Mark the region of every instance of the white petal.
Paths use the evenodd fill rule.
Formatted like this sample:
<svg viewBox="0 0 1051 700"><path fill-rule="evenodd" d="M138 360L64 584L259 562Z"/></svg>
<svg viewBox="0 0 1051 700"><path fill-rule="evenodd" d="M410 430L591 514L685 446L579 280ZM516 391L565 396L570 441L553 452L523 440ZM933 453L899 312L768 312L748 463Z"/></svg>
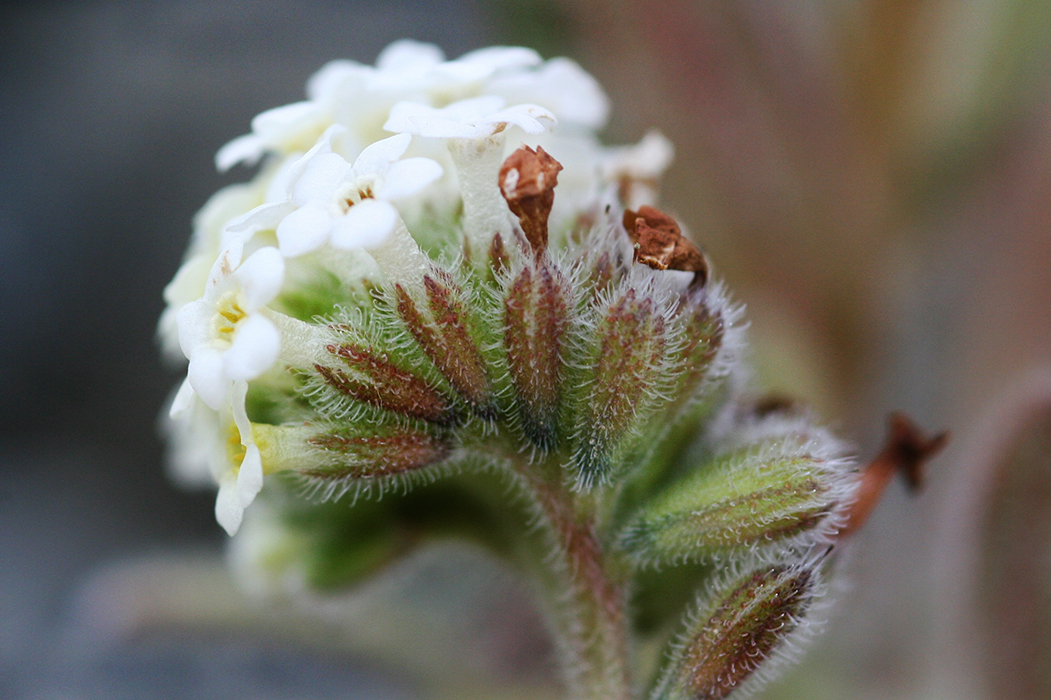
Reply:
<svg viewBox="0 0 1051 700"><path fill-rule="evenodd" d="M216 500L215 509L216 520L226 531L231 536L235 535L242 522L244 508L240 503L236 478L231 474L221 480Z"/></svg>
<svg viewBox="0 0 1051 700"><path fill-rule="evenodd" d="M334 98L336 92L346 92L347 85L360 81L364 75L372 71L372 68L349 60L335 60L326 64L308 80L306 91L307 96L312 100L321 100Z"/></svg>
<svg viewBox="0 0 1051 700"><path fill-rule="evenodd" d="M254 117L251 123L253 132L268 141L285 138L288 132L293 131L306 122L316 121L322 111L317 103L310 101L302 101L281 106L267 110Z"/></svg>
<svg viewBox="0 0 1051 700"><path fill-rule="evenodd" d="M491 95L486 95L480 97L472 98L458 101L435 111L442 117L468 124L475 124L477 120L498 111L503 108L507 101L502 97Z"/></svg>
<svg viewBox="0 0 1051 700"><path fill-rule="evenodd" d="M179 309L177 316L179 343L185 357L189 359L201 348L208 346L211 338L211 324L216 311L215 306L201 299L185 305Z"/></svg>
<svg viewBox="0 0 1051 700"><path fill-rule="evenodd" d="M251 504L262 487L264 478L260 452L255 443L251 442L247 446L245 455L237 475L237 485L236 490L239 503L243 509Z"/></svg>
<svg viewBox="0 0 1051 700"><path fill-rule="evenodd" d="M485 115L499 110L504 104L503 98L491 96L459 101L441 109L414 102L400 102L391 109L390 116L382 128L390 132L416 134L430 138L473 138L476 130L474 122Z"/></svg>
<svg viewBox="0 0 1051 700"><path fill-rule="evenodd" d="M302 206L314 199L332 197L337 188L353 177L353 170L350 164L340 155L330 152L319 152L310 159L302 173L298 178L292 188L291 199L296 205Z"/></svg>
<svg viewBox="0 0 1051 700"><path fill-rule="evenodd" d="M247 239L259 231L274 230L284 217L295 210L295 205L290 202L276 202L261 205L241 216L230 221L223 230L224 242L231 242L234 235Z"/></svg>
<svg viewBox="0 0 1051 700"><path fill-rule="evenodd" d="M169 417L175 419L182 415L192 406L195 393L187 377L182 383L172 402L169 412Z"/></svg>
<svg viewBox="0 0 1051 700"><path fill-rule="evenodd" d="M320 203L311 203L289 214L276 228L280 251L288 259L313 251L320 247L328 240L333 224L333 215L330 209Z"/></svg>
<svg viewBox="0 0 1051 700"><path fill-rule="evenodd" d="M405 132L394 136L377 141L364 149L354 162L353 169L356 176L371 174L384 173L393 161L401 157L411 142L411 136Z"/></svg>
<svg viewBox="0 0 1051 700"><path fill-rule="evenodd" d="M376 68L382 71L401 70L412 67L425 67L435 65L445 60L444 52L438 47L432 44L420 42L409 39L403 39L394 42L386 47L378 56L376 62Z"/></svg>
<svg viewBox="0 0 1051 700"><path fill-rule="evenodd" d="M541 56L534 50L521 47L510 47L494 46L476 50L463 55L452 63L464 63L485 65L492 71L511 68L525 68L538 65L542 62Z"/></svg>
<svg viewBox="0 0 1051 700"><path fill-rule="evenodd" d="M206 405L215 410L220 410L228 399L230 390L230 382L225 375L223 353L212 347L203 347L195 351L190 359L188 370L188 380L194 390Z"/></svg>
<svg viewBox="0 0 1051 700"><path fill-rule="evenodd" d="M211 268L204 292L203 299L213 303L228 287L228 281L241 261L243 249L243 240L239 237L234 237L226 248L221 252Z"/></svg>
<svg viewBox="0 0 1051 700"><path fill-rule="evenodd" d="M264 306L278 296L284 281L285 263L281 254L277 248L268 246L259 249L240 265L235 274L240 282L245 296L245 311L250 313Z"/></svg>
<svg viewBox="0 0 1051 700"><path fill-rule="evenodd" d="M435 120L439 123L445 121L434 115L438 110L419 103L402 101L392 107L388 118L382 128L386 131L397 133L416 134L428 136L433 129L428 128Z"/></svg>
<svg viewBox="0 0 1051 700"><path fill-rule="evenodd" d="M382 185L376 195L385 199L396 199L415 194L439 178L443 172L442 166L431 158L415 157L394 162L388 169Z"/></svg>
<svg viewBox="0 0 1051 700"><path fill-rule="evenodd" d="M280 332L273 323L260 314L251 314L239 323L235 331L233 340L229 348L222 353L222 361L223 375L229 380L250 380L258 377L275 364L280 354L281 342Z"/></svg>
<svg viewBox="0 0 1051 700"><path fill-rule="evenodd" d="M573 61L563 58L549 60L539 71L519 72L497 77L487 83L486 88L490 93L504 96L512 103L526 102L539 104L551 110L561 122L579 124L592 129L600 129L607 121L609 110L609 100L596 80Z"/></svg>
<svg viewBox="0 0 1051 700"><path fill-rule="evenodd" d="M479 120L479 125L484 124L492 125L494 127L500 124L508 124L515 125L523 129L526 133L539 134L546 130L545 122L552 124L558 122L551 112L537 105L525 104L502 110ZM493 133L495 129L480 133L476 137Z"/></svg>
<svg viewBox="0 0 1051 700"><path fill-rule="evenodd" d="M385 242L397 223L399 215L394 206L387 201L372 199L366 199L351 207L349 211L335 223L332 235L332 245L337 248L348 249L373 248Z"/></svg>
<svg viewBox="0 0 1051 700"><path fill-rule="evenodd" d="M229 142L220 148L215 157L216 168L221 172L225 172L235 165L242 162L253 165L257 162L265 150L265 145L263 141L258 135L253 133L244 135Z"/></svg>
<svg viewBox="0 0 1051 700"><path fill-rule="evenodd" d="M211 257L206 254L200 254L192 257L185 261L177 272L175 276L164 289L163 296L166 303L173 306L179 306L200 297L204 290L211 264Z"/></svg>

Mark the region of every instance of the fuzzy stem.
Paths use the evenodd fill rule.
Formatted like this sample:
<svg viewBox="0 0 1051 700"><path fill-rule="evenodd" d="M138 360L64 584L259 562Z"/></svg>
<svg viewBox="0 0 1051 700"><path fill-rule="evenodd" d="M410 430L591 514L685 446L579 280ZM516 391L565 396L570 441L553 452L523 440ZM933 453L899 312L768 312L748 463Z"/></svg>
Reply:
<svg viewBox="0 0 1051 700"><path fill-rule="evenodd" d="M538 507L540 524L555 539L556 550L545 562L548 569L557 569L555 577L546 580L556 619L556 633L569 688L569 697L575 700L629 700L632 696L626 606L627 593L626 582L612 572L611 559L599 540L593 508L588 496L574 493L566 489L556 470L552 478L545 478L541 465L524 463L514 460L517 476Z"/></svg>

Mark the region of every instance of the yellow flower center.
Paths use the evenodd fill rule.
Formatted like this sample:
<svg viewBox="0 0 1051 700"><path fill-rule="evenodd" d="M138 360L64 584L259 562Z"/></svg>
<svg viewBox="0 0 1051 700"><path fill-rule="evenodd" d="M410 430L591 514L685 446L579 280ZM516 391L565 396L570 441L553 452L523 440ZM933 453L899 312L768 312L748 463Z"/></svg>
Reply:
<svg viewBox="0 0 1051 700"><path fill-rule="evenodd" d="M216 304L216 313L213 318L212 325L213 337L231 343L237 324L248 315L240 306L240 295L236 292L229 292L221 297Z"/></svg>

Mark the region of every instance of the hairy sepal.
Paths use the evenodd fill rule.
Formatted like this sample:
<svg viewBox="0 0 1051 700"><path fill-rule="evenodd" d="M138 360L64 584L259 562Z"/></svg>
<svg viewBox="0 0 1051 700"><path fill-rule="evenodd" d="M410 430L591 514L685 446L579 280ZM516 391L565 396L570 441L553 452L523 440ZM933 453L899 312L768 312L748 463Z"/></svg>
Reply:
<svg viewBox="0 0 1051 700"><path fill-rule="evenodd" d="M557 266L549 263L545 257L536 264L528 264L521 269L507 287L504 298L504 343L508 371L514 388L523 434L532 445L544 451L552 449L558 441L558 418L561 404L565 349L572 296L566 279Z"/></svg>
<svg viewBox="0 0 1051 700"><path fill-rule="evenodd" d="M401 285L396 285L394 291L397 313L418 345L438 370L476 414L488 420L495 417L495 399L485 361L476 339L475 321L470 311L470 295L446 273L437 272L423 278L423 303L418 303L413 294Z"/></svg>
<svg viewBox="0 0 1051 700"><path fill-rule="evenodd" d="M800 562L754 566L732 573L711 586L687 618L683 633L673 645L667 664L651 696L652 700L719 700L745 697L771 678L793 655L800 642L813 633L816 604L824 593L820 559L811 558Z"/></svg>
<svg viewBox="0 0 1051 700"><path fill-rule="evenodd" d="M578 489L587 489L599 484L608 484L621 470L635 440L641 437L655 408L666 401L675 369L672 362L679 340L673 330L673 309L668 295L646 279L635 285L628 280L606 301L594 309L594 321L584 328L576 357L583 357L576 366L574 411L575 415L573 465Z"/></svg>
<svg viewBox="0 0 1051 700"><path fill-rule="evenodd" d="M658 566L725 558L750 553L769 558L786 549L797 549L830 542L843 522L843 515L853 495L853 481L846 469L847 462L820 440L798 435L781 435L739 447L696 465L690 475L672 484L637 512L619 537L619 544L639 566Z"/></svg>

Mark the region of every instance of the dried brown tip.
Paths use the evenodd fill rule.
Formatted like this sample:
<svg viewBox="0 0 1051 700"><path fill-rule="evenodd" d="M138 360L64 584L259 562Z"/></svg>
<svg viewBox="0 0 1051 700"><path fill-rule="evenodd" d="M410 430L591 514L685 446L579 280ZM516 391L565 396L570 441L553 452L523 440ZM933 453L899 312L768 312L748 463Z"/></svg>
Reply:
<svg viewBox="0 0 1051 700"><path fill-rule="evenodd" d="M521 146L505 160L499 172L499 184L501 191L511 210L519 219L522 228L535 254L539 256L546 250L548 242L548 221L553 202L558 173L562 170L562 165L539 146L535 151L527 146Z"/></svg>
<svg viewBox="0 0 1051 700"><path fill-rule="evenodd" d="M895 474L900 473L912 491L918 490L923 485L923 465L943 448L949 439L949 433L944 431L930 438L926 438L915 423L903 413L892 413L888 419L888 436L883 449L861 472L857 498L847 514L847 524L840 532L840 536L849 534L861 527L866 521L878 502L883 492Z"/></svg>
<svg viewBox="0 0 1051 700"><path fill-rule="evenodd" d="M707 282L708 266L705 257L693 243L683 235L679 226L673 218L651 206L642 206L637 213L627 209L624 214L623 224L635 246L634 261L659 270L675 270L695 272L693 286L702 286Z"/></svg>

